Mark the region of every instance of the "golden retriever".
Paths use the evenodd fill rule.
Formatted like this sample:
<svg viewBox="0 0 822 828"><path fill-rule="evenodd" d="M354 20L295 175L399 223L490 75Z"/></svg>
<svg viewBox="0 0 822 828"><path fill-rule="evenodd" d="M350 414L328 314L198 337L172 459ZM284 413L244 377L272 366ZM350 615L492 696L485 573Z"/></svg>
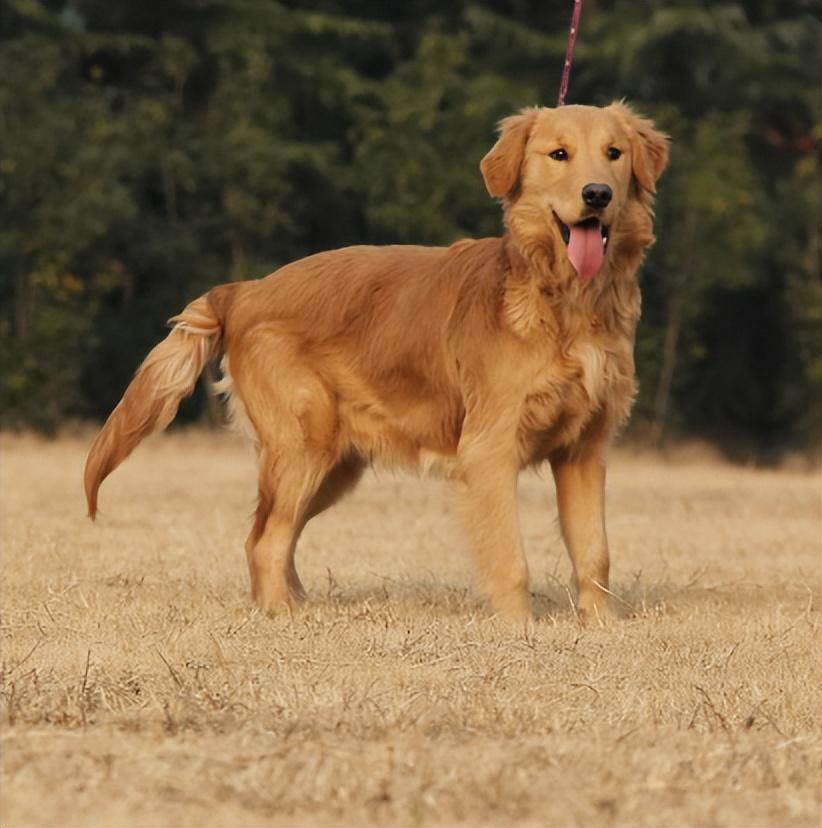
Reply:
<svg viewBox="0 0 822 828"><path fill-rule="evenodd" d="M481 577L494 611L520 621L530 616L528 571L518 524L515 486L521 468L549 460L555 478L561 531L573 564L581 618L607 615L609 558L604 521L604 453L611 436L628 415L635 393L633 347L641 301L636 272L652 240L652 198L668 157L669 138L621 102L605 107L528 108L502 122L498 140L479 165L489 194L502 200L506 230L501 237L459 241L446 248L415 246L351 247L309 256L259 280L217 286L172 318L173 331L149 354L93 444L84 470L89 516L96 516L98 486L149 432L166 427L210 358L224 351L224 388L235 416L251 427L259 452L259 502L246 548L253 601L267 613L292 608L305 596L294 562L296 542L306 522L351 490L370 462L441 470L453 482Z"/></svg>

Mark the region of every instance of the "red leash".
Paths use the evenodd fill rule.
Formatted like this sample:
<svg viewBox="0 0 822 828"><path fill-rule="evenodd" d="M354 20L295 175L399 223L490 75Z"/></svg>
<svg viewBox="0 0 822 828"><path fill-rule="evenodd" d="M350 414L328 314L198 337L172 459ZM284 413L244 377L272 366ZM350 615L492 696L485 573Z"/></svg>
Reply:
<svg viewBox="0 0 822 828"><path fill-rule="evenodd" d="M583 0L574 0L574 7L563 69L561 82L557 104L557 106L564 106L568 88L571 66L573 59Z"/></svg>

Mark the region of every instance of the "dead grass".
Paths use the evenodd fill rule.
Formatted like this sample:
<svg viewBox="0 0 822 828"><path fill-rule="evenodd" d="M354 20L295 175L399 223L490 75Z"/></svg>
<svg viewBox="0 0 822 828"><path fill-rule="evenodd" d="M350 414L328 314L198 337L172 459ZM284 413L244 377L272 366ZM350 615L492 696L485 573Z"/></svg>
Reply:
<svg viewBox="0 0 822 828"><path fill-rule="evenodd" d="M522 523L534 576L538 621L524 634L502 628L485 614L470 588L470 565L442 483L383 475L369 478L353 497L313 523L304 538L299 562L311 603L294 618L270 620L250 610L242 544L254 498L254 463L248 449L229 436L182 433L147 443L103 488L98 526L85 519L79 481L86 443L4 437L2 468L2 775L0 825L13 826L493 825L498 826L817 826L820 762L819 640L820 484L814 474L736 469L699 455L670 462L618 453L611 464L609 506L615 590L624 618L608 628L582 630L573 619L566 587L570 570L557 534L551 481L528 475L521 486Z"/></svg>

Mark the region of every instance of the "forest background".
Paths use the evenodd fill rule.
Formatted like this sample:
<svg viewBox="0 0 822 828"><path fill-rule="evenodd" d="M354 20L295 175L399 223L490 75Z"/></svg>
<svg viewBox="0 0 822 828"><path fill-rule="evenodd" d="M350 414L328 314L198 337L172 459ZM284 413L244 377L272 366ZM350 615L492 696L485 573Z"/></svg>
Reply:
<svg viewBox="0 0 822 828"><path fill-rule="evenodd" d="M499 119L527 104L555 105L572 3L560 1L371 0L4 0L0 5L0 426L55 431L67 421L103 418L113 407L143 355L164 333L164 320L215 283L263 276L288 261L324 249L359 243L447 244L461 237L500 234L500 209L487 196L478 169ZM622 96L674 137L672 158L657 200L657 241L642 272L643 315L638 334L637 360L641 389L629 434L652 443L692 435L712 440L733 455L768 462L787 450L808 450L822 438L822 311L820 159L822 152L822 8L821 0L587 0L567 102L602 105ZM202 389L183 410L183 421L219 417Z"/></svg>

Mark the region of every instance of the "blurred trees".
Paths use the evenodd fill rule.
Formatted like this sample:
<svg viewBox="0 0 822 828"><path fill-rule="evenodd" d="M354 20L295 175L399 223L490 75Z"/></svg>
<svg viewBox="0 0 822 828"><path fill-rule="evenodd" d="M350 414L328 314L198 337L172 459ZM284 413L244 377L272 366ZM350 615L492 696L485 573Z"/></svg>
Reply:
<svg viewBox="0 0 822 828"><path fill-rule="evenodd" d="M260 277L284 262L317 250L355 243L447 243L461 236L500 233L500 211L485 193L477 168L498 119L524 105L554 103L572 3L408 0L401 4L359 0L4 0L0 12L0 409L3 424L53 428L66 417L102 417L115 403L144 352L163 335L163 320L196 294L223 280ZM568 102L603 104L623 95L674 135L674 152L658 200L658 241L643 272L644 313L636 348L642 388L634 428L649 429L655 440L687 432L771 450L822 436L822 281L819 252L822 42L819 0L748 0L744 2L599 0L586 5Z"/></svg>

